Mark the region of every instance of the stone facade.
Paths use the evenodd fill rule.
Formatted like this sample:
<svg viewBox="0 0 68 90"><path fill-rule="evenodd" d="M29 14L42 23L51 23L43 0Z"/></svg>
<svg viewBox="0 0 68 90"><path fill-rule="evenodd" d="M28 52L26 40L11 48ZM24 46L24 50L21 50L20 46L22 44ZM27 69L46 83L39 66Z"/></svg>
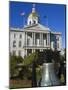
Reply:
<svg viewBox="0 0 68 90"><path fill-rule="evenodd" d="M27 25L22 28L23 29L17 28L10 28L10 53L12 54L16 54L17 56L19 55L23 57L23 58L31 53L36 52L34 51L38 50L42 51L46 49L50 49L55 50L55 49L59 51L61 51L62 45L62 36L61 32L52 32L52 30L48 27L43 26L43 25L38 22L39 21L38 16L36 12L35 7L34 8L33 6L32 11L29 15L27 19Z"/></svg>

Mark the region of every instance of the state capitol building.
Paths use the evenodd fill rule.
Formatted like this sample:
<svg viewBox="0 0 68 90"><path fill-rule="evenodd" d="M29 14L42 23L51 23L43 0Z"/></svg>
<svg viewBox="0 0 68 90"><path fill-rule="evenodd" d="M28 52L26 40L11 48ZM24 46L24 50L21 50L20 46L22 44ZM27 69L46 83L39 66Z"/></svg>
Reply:
<svg viewBox="0 0 68 90"><path fill-rule="evenodd" d="M17 55L18 57L19 55L22 56L24 58L26 56L36 51L36 50L40 50L38 51L42 52L47 49L49 49L61 51L62 47L62 36L61 32L54 32L48 27L41 24L41 22L39 22L39 18L37 13L35 9L35 6L33 5L31 13L28 15L27 19L27 23L28 24L24 25L24 27L20 29L18 28L14 28L10 27L10 32L9 30L10 34L10 42L9 40L10 44L10 53L13 54Z"/></svg>

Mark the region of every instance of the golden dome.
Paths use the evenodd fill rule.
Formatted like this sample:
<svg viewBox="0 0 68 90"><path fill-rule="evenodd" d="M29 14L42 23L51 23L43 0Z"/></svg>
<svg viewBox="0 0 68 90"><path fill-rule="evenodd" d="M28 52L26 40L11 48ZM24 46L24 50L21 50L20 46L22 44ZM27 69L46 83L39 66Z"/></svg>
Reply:
<svg viewBox="0 0 68 90"><path fill-rule="evenodd" d="M35 10L35 4L33 4L32 12L30 13L28 17L30 18L37 17L38 17L38 15Z"/></svg>
<svg viewBox="0 0 68 90"><path fill-rule="evenodd" d="M37 13L36 12L32 13L34 12L30 13L28 17L30 17L28 18L38 17Z"/></svg>

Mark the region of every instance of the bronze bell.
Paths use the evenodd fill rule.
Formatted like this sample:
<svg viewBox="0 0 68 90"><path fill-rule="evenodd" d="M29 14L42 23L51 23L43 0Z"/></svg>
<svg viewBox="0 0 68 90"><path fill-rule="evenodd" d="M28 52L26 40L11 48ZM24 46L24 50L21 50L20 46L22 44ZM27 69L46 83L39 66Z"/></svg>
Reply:
<svg viewBox="0 0 68 90"><path fill-rule="evenodd" d="M42 73L42 77L40 85L41 84L40 86L56 86L60 85L60 82L55 73L54 67L54 63L43 63L43 67L42 70L43 68Z"/></svg>

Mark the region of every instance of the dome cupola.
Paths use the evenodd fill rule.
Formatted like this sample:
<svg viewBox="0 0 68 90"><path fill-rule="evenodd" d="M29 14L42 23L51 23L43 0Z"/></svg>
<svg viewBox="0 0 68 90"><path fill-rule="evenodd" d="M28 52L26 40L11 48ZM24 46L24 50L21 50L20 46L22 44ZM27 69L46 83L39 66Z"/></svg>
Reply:
<svg viewBox="0 0 68 90"><path fill-rule="evenodd" d="M33 4L32 12L29 14L27 21L27 25L33 25L38 23L38 14L36 12L35 8L35 4Z"/></svg>

